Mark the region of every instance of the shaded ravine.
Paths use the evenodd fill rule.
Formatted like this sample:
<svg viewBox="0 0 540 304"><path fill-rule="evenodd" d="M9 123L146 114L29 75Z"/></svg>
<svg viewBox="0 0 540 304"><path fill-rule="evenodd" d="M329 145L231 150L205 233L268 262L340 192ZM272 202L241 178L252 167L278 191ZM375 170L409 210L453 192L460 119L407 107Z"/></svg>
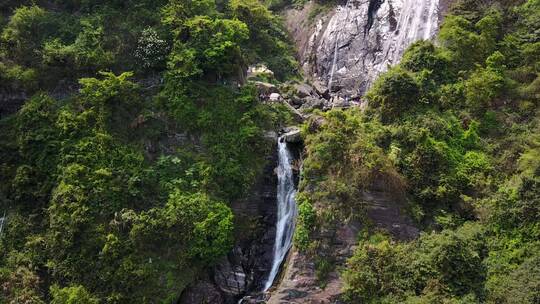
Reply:
<svg viewBox="0 0 540 304"><path fill-rule="evenodd" d="M273 254L273 258L271 270L265 283L263 291L267 291L273 284L282 263L288 252L291 247L293 238L297 213L297 208L295 198L296 192L292 166L293 156L287 145L284 134L278 140L278 161L277 174L278 178L277 193L277 214L276 233Z"/></svg>

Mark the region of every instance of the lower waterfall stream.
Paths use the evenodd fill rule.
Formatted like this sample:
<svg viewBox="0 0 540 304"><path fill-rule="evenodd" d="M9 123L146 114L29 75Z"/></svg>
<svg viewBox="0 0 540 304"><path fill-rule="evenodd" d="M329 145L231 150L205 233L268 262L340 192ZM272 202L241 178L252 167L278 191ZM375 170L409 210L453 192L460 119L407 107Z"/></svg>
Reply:
<svg viewBox="0 0 540 304"><path fill-rule="evenodd" d="M294 233L297 210L295 198L296 191L294 181L292 165L293 157L291 151L287 148L287 143L284 136L278 138L278 161L277 174L278 178L277 193L277 214L276 233L273 254L272 267L264 286L264 291L268 290L273 284L276 277L279 272L280 267L290 248L291 247Z"/></svg>

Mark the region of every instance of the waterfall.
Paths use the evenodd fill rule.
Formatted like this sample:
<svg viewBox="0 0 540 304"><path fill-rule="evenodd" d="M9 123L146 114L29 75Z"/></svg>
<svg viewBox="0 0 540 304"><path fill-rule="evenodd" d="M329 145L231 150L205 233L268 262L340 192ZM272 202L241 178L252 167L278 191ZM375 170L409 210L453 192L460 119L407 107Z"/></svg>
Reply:
<svg viewBox="0 0 540 304"><path fill-rule="evenodd" d="M343 27L340 27L335 36L335 42L334 51L331 69L330 71L330 75L327 87L330 93L332 90L332 86L335 69L336 66L339 47L339 43L342 33ZM345 9L347 13L345 18L344 23L348 22L349 18L349 1L351 0L347 0L347 1L344 8ZM337 7L338 11L342 9L341 7Z"/></svg>
<svg viewBox="0 0 540 304"><path fill-rule="evenodd" d="M303 52L304 64L312 65L311 74L326 85L330 91L339 83L339 90L341 96L361 96L367 91L380 74L399 62L405 50L415 41L423 39L432 39L437 32L439 21L439 0L347 0L346 4L338 6L336 10L329 18L325 26L317 26L312 34L308 48Z"/></svg>
<svg viewBox="0 0 540 304"><path fill-rule="evenodd" d="M389 65L393 65L398 63L407 47L416 41L423 39L426 40L431 39L437 30L438 18L438 0L424 0L420 1L412 0L405 0L402 5L397 27L393 34L395 38L387 40L383 48L384 60L376 66L378 73L373 76L372 81L380 73L386 71Z"/></svg>
<svg viewBox="0 0 540 304"><path fill-rule="evenodd" d="M338 43L339 39L336 39L333 62L332 64L331 71L328 83L328 89L331 93L332 87L333 77L335 69L336 61L337 61Z"/></svg>
<svg viewBox="0 0 540 304"><path fill-rule="evenodd" d="M398 32L398 38L394 46L396 51L393 60L398 61L398 58L409 45L415 41L422 39L430 39L433 34L432 25L438 21L438 15L436 11L438 4L438 0L427 0L422 1L406 0L403 5L403 7L396 32Z"/></svg>
<svg viewBox="0 0 540 304"><path fill-rule="evenodd" d="M431 39L436 29L433 29L433 25L437 25L438 19L438 1L434 0L431 0L430 6L429 7L426 25L426 30L425 28L423 39L427 40Z"/></svg>
<svg viewBox="0 0 540 304"><path fill-rule="evenodd" d="M292 155L287 146L284 136L281 136L278 140L278 163L277 174L278 178L277 195L277 215L276 232L273 255L272 267L264 287L264 291L268 290L272 285L279 271L280 266L292 244L293 237L297 212L295 197L296 191L294 183L293 174L291 163L293 159Z"/></svg>
<svg viewBox="0 0 540 304"><path fill-rule="evenodd" d="M0 217L0 237L1 235L3 230L4 224L6 220L6 214L4 210L4 214L3 217Z"/></svg>

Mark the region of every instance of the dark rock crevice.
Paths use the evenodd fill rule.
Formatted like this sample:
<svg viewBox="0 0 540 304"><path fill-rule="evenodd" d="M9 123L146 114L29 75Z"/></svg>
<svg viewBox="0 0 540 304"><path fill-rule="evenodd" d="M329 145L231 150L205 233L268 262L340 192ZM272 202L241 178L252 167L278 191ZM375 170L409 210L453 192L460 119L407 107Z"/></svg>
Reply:
<svg viewBox="0 0 540 304"><path fill-rule="evenodd" d="M21 108L24 103L28 98L28 94L24 91L18 90L13 90L8 88L4 88L0 87L0 118L7 116L16 112Z"/></svg>
<svg viewBox="0 0 540 304"><path fill-rule="evenodd" d="M381 6L383 4L384 0L369 0L368 10L367 17L367 21L364 27L364 37L368 34L374 23L374 19L376 18L377 12Z"/></svg>

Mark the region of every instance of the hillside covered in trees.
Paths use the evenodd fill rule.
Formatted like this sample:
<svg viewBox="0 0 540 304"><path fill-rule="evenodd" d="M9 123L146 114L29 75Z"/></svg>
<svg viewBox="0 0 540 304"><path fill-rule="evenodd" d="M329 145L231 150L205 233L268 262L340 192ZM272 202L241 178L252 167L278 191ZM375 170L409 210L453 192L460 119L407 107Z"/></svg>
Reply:
<svg viewBox="0 0 540 304"><path fill-rule="evenodd" d="M8 0L0 3L0 217L0 303L177 303L183 292L232 250L235 241L255 228L235 217L231 206L249 196L275 148L266 135L296 122L287 102L261 102L259 88L245 78L249 66L262 63L273 72L273 77L258 79L278 86L286 98L292 84L303 83L294 48L279 11L305 5L304 1L212 0L69 1L51 0L22 1ZM343 282L339 303L540 303L540 0L457 0L452 4L434 41L419 41L410 46L399 63L380 76L362 99L364 106L330 110L312 109L303 110L301 168L297 199L298 211L293 250L314 264L318 286L323 291L332 272ZM363 197L375 189L384 189L420 233L403 239L375 224ZM347 222L361 222L353 254L341 264L327 232ZM311 19L339 3L315 0Z"/></svg>
<svg viewBox="0 0 540 304"><path fill-rule="evenodd" d="M15 114L3 113L0 123L0 208L7 218L0 242L0 302L5 303L75 303L169 303L177 300L183 289L211 264L230 250L233 242L233 215L228 204L244 196L260 172L270 147L263 140L263 130L272 130L289 117L283 107L259 104L253 86L238 86L249 63L264 62L282 79L296 73L292 49L277 18L255 0L222 2L208 1L154 1L1 1L0 87L8 94L29 96Z"/></svg>
<svg viewBox="0 0 540 304"><path fill-rule="evenodd" d="M499 1L458 1L444 21L435 43L421 41L414 44L405 52L400 64L381 75L366 96L369 103L367 110L335 110L318 114L325 119L315 116L304 125L306 149L298 202L300 211L295 244L318 265L321 285L334 266L335 252L327 252L333 242L320 234L345 221L358 219L364 223L354 255L339 270L345 282L344 299L350 303L538 303L540 299L540 127L538 102L540 97L540 1L531 0L523 2ZM402 202L407 214L422 231L419 237L411 241L400 240L377 228L366 213L366 204L358 198L374 188L383 189Z"/></svg>

